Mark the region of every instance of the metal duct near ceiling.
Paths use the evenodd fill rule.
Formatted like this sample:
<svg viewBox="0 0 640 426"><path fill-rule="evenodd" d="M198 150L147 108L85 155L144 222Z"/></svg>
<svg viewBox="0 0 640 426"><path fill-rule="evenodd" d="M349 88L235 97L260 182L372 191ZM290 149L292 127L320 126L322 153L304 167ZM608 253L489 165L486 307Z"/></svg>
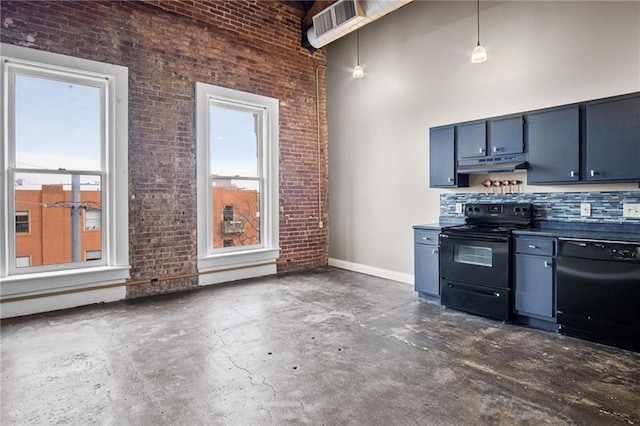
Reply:
<svg viewBox="0 0 640 426"><path fill-rule="evenodd" d="M411 2L413 0L340 0L313 16L313 25L308 29L307 34L308 42L315 48L320 48L341 37Z"/></svg>

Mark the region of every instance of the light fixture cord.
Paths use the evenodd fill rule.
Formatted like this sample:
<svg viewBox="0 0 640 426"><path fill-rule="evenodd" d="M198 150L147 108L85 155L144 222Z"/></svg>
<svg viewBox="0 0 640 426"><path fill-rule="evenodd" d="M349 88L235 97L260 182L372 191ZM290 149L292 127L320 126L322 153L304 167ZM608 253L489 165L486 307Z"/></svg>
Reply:
<svg viewBox="0 0 640 426"><path fill-rule="evenodd" d="M357 44L357 65L359 65L359 29L356 30Z"/></svg>
<svg viewBox="0 0 640 426"><path fill-rule="evenodd" d="M480 45L480 41L479 39L480 35L480 31L479 8L479 1L481 0L477 0L477 41L478 45Z"/></svg>

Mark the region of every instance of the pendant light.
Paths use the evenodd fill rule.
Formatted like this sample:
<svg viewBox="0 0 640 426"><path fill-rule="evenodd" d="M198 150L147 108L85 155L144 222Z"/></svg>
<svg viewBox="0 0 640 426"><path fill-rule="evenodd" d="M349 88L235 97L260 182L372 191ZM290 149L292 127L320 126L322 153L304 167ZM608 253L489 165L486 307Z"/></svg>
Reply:
<svg viewBox="0 0 640 426"><path fill-rule="evenodd" d="M354 79L362 79L364 76L364 71L362 67L360 66L359 61L359 29L356 30L357 46L357 65L354 67L352 75Z"/></svg>
<svg viewBox="0 0 640 426"><path fill-rule="evenodd" d="M487 61L487 54L485 49L480 43L480 33L479 4L479 0L477 0L477 43L476 47L472 51L471 59L472 63L481 63Z"/></svg>

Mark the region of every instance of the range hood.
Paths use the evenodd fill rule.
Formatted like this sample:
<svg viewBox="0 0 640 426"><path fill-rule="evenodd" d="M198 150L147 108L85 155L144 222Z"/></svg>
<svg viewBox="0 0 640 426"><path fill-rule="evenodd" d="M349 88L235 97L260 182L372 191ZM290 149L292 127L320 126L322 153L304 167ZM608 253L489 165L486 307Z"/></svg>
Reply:
<svg viewBox="0 0 640 426"><path fill-rule="evenodd" d="M526 154L515 154L511 155L493 156L485 157L471 158L457 161L457 173L462 174L484 173L495 172L512 172L518 170L526 170L527 167Z"/></svg>

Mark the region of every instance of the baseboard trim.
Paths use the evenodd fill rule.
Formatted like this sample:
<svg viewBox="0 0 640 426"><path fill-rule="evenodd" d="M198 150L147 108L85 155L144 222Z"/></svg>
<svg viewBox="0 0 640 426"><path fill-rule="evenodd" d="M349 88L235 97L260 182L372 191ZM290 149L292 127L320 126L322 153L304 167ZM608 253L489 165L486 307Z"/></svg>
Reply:
<svg viewBox="0 0 640 426"><path fill-rule="evenodd" d="M367 265L350 262L334 258L328 258L328 265L343 269L396 281L412 285L414 284L414 274L408 274Z"/></svg>

